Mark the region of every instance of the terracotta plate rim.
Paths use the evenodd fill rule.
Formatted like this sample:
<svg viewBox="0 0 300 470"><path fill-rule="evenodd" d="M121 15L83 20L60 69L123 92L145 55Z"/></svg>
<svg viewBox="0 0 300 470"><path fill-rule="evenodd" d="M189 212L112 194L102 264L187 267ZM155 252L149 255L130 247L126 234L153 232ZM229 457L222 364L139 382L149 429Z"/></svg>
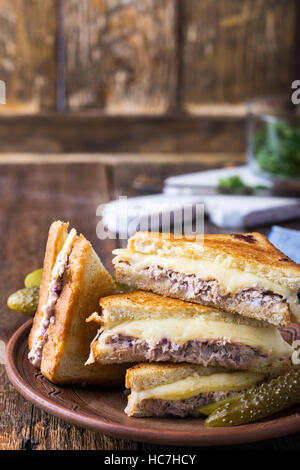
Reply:
<svg viewBox="0 0 300 470"><path fill-rule="evenodd" d="M10 381L21 395L40 408L53 415L77 426L106 434L114 437L142 442L182 446L193 445L203 446L218 445L229 445L254 442L273 438L300 431L300 414L295 412L290 415L266 421L230 428L208 428L200 427L199 432L191 431L162 430L158 431L147 428L142 429L135 426L135 419L132 419L132 425L127 426L113 421L109 423L99 417L95 418L81 414L64 407L53 400L47 399L25 382L17 367L15 360L19 345L28 335L33 320L29 320L25 323L13 334L6 347L6 361L5 368Z"/></svg>

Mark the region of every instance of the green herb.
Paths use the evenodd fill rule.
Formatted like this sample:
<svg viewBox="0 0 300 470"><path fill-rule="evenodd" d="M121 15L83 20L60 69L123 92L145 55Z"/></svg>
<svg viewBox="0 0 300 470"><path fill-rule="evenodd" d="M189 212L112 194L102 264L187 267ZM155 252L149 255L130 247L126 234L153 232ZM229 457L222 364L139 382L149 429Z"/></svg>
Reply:
<svg viewBox="0 0 300 470"><path fill-rule="evenodd" d="M287 177L300 177L300 128L294 128L282 120L281 122L268 123L254 136L254 152L257 164L261 170L277 175Z"/></svg>
<svg viewBox="0 0 300 470"><path fill-rule="evenodd" d="M239 176L231 176L227 178L220 178L218 184L219 188L229 189L231 190L236 189L247 188L247 185L243 182Z"/></svg>
<svg viewBox="0 0 300 470"><path fill-rule="evenodd" d="M267 188L261 185L253 186L253 187L246 185L238 175L234 175L227 178L223 178L219 179L218 184L218 188L219 192L223 193L236 194L253 194L256 190L260 190L267 189Z"/></svg>

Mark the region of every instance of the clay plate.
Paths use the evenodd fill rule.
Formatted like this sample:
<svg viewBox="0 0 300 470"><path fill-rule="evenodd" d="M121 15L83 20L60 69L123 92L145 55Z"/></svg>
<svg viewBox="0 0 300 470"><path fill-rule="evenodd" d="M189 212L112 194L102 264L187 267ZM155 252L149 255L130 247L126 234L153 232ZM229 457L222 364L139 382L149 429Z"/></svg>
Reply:
<svg viewBox="0 0 300 470"><path fill-rule="evenodd" d="M121 390L105 390L98 387L57 386L52 384L41 375L42 374L32 367L27 358L28 351L27 340L32 321L30 320L18 329L7 344L6 370L10 381L23 396L39 407L56 416L76 425L116 437L159 444L208 446L209 445L225 445L257 441L276 437L295 432L300 430L300 406L289 410L280 415L261 422L230 428L206 428L201 419L152 419L128 418L123 412L126 402L126 397ZM282 333L290 341L300 337L300 328L294 325Z"/></svg>

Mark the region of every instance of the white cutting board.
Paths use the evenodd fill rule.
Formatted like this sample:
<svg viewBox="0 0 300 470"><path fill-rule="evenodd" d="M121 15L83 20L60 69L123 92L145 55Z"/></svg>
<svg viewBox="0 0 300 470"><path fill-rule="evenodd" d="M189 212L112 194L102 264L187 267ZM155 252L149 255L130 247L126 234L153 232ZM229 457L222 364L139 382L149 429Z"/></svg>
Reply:
<svg viewBox="0 0 300 470"><path fill-rule="evenodd" d="M239 176L243 182L249 186L263 186L267 188L272 188L273 184L272 182L256 175L250 170L248 166L240 166L236 167L225 168L199 172L181 175L167 178L164 182L164 187L163 192L170 195L172 194L176 195L183 194L187 195L190 194L210 194L216 192L220 178L227 178L233 176Z"/></svg>
<svg viewBox="0 0 300 470"><path fill-rule="evenodd" d="M193 206L203 203L205 212L210 218L213 223L220 227L231 229L250 228L263 224L267 225L291 219L300 217L300 200L289 198L270 198L250 196L211 195L207 196L203 195L177 195L160 194L131 198L127 198L127 205L126 210L122 208L120 212L120 204L118 200L108 203L101 214L103 223L111 232L120 234L122 238L127 238L135 233L136 219L142 224L143 230L147 230L147 221L150 216L161 214L180 214L183 207L189 205ZM151 231L158 230L159 226L151 225Z"/></svg>

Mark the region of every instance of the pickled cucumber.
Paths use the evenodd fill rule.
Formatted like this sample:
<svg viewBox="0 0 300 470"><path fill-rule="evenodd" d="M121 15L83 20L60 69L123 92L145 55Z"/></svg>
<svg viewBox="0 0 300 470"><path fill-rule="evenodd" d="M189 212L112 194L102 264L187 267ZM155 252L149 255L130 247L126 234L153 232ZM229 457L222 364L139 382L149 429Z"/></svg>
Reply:
<svg viewBox="0 0 300 470"><path fill-rule="evenodd" d="M211 414L217 409L228 403L231 403L235 401L239 400L242 394L242 391L241 393L237 393L229 397L219 401L215 402L213 402L203 407L198 409L198 412L206 416L210 415Z"/></svg>
<svg viewBox="0 0 300 470"><path fill-rule="evenodd" d="M25 287L29 287L40 286L42 278L43 270L43 268L39 269L38 269L28 274L25 278Z"/></svg>
<svg viewBox="0 0 300 470"><path fill-rule="evenodd" d="M119 293L123 293L128 292L135 290L135 288L126 284L120 283L118 282L114 276L112 276L117 288L119 292Z"/></svg>
<svg viewBox="0 0 300 470"><path fill-rule="evenodd" d="M8 299L7 304L9 308L22 314L28 316L34 316L37 308L39 296L39 290L40 290L38 286L34 286L32 287L27 287L20 290L10 295Z"/></svg>
<svg viewBox="0 0 300 470"><path fill-rule="evenodd" d="M207 426L232 426L244 424L256 421L264 418L291 406L300 403L300 370L295 370L261 385L241 394L236 395L237 399L230 400L231 397L225 402L211 413L206 419L204 423Z"/></svg>

